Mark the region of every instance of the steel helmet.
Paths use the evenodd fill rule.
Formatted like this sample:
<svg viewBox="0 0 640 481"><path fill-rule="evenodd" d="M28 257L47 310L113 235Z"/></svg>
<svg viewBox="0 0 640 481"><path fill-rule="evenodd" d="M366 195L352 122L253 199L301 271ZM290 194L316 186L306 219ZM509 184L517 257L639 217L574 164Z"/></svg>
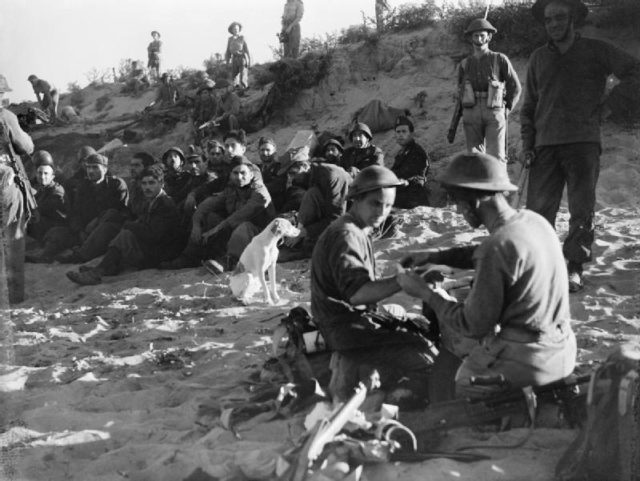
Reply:
<svg viewBox="0 0 640 481"><path fill-rule="evenodd" d="M352 198L361 194L384 188L397 187L406 185L406 181L398 179L394 172L385 167L374 165L365 168L358 173L349 188L347 197Z"/></svg>
<svg viewBox="0 0 640 481"><path fill-rule="evenodd" d="M442 184L446 186L457 187L492 192L517 191L519 188L510 182L506 168L506 164L502 162L498 159L488 154L474 152L472 153L462 153L454 157L443 174L438 180Z"/></svg>
<svg viewBox="0 0 640 481"><path fill-rule="evenodd" d="M12 90L9 86L5 76L4 75L0 75L0 93L13 91Z"/></svg>
<svg viewBox="0 0 640 481"><path fill-rule="evenodd" d="M354 133L358 132L359 131L363 132L368 138L370 140L372 140L372 134L370 129L368 125L364 123L360 122L359 122L354 125L349 134L349 138L352 139Z"/></svg>
<svg viewBox="0 0 640 481"><path fill-rule="evenodd" d="M487 20L484 18L479 18L472 20L466 29L463 35L469 35L477 31L487 31L493 34L497 33L497 29Z"/></svg>
<svg viewBox="0 0 640 481"><path fill-rule="evenodd" d="M77 153L76 158L78 162L81 162L85 160L89 155L96 153L96 151L93 147L86 145L80 148Z"/></svg>
<svg viewBox="0 0 640 481"><path fill-rule="evenodd" d="M38 167L46 165L53 167L54 165L53 159L51 155L48 151L42 150L37 150L33 155L32 160L35 166Z"/></svg>
<svg viewBox="0 0 640 481"><path fill-rule="evenodd" d="M344 152L344 148L342 144L339 140L333 138L326 141L323 146L323 153L325 152L328 146L332 145L334 146L342 153Z"/></svg>
<svg viewBox="0 0 640 481"><path fill-rule="evenodd" d="M582 22L588 15L589 11L587 6L580 0L554 0L567 6L571 9L575 21L578 23ZM544 11L546 7L552 0L537 0L532 7L532 14L537 21L544 24Z"/></svg>

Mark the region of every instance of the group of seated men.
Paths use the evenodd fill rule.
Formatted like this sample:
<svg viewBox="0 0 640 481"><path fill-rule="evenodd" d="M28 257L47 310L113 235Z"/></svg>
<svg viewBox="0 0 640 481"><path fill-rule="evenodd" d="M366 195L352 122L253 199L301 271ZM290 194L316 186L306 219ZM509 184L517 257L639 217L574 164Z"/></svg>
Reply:
<svg viewBox="0 0 640 481"><path fill-rule="evenodd" d="M27 254L27 262L84 264L100 256L104 256L96 267L82 266L66 275L74 282L84 285L99 284L105 275L114 275L126 268L145 268L178 269L197 266L203 263L217 271L232 270L245 247L276 215L285 215L296 222L302 233L281 250L281 261L310 257L316 241L329 224L346 212L348 188L357 172L369 166L384 164L384 153L372 144L372 133L366 124L356 123L350 133L351 147L345 148L337 138L328 138L311 157L305 148L279 156L274 139L262 137L258 143L259 161L252 162L246 157L247 138L243 129L226 132L222 140L204 140L201 147L191 146L185 151L178 146L170 147L159 160L146 152L135 153L130 160L130 182L109 173L109 159L90 147L81 148L77 156L77 171L66 181L56 182L54 160L47 151L38 151L32 157L37 172L34 184L37 190L38 216L29 224L29 234L41 244L41 250ZM427 203L426 178L429 165L426 153L413 139L413 124L409 118L402 116L396 122L396 138L401 148L395 159L393 170L403 181L396 206L406 208Z"/></svg>
<svg viewBox="0 0 640 481"><path fill-rule="evenodd" d="M41 253L30 257L31 261L83 263L102 255L99 265L66 273L71 280L82 285L100 284L103 276L115 275L126 267L182 268L208 261L205 265L231 269L247 244L279 212L295 209L301 234L291 245L301 244L300 250L311 254L311 307L314 320L332 353L330 391L336 400L346 400L359 382L365 381L375 369L394 403L407 394L434 401L457 395L482 395L488 390L550 383L569 375L575 366L576 340L570 325L566 267L557 236L547 221L534 212L512 209L504 193L515 190L501 161L483 153L460 154L450 164L440 180L469 224L475 228L485 225L490 235L480 244L406 255L394 276L378 277L371 234L382 226L406 191L408 201L416 201L409 188L422 195L428 163L423 151L412 141L410 120L400 117L395 130L401 149L391 170L381 166L382 152L372 144L367 126L358 123L349 135L354 146L346 149L334 138L322 143L322 157L312 158L298 153L277 159L275 142L265 138L259 140L260 163L251 163L245 156L247 141L243 131L228 132L222 142L208 140L205 152L191 146L186 154L177 146L164 152L161 163L144 151L135 154L130 161L131 179L129 184L108 172L108 158L85 146L78 152L78 172L60 186L54 179L54 158L43 150L34 154L39 214L29 226L29 234L44 245ZM377 304L401 290L423 302L440 333L437 353L425 336L405 328L392 313ZM461 302L421 275L429 263L475 270L475 281L466 299ZM474 376L500 380L494 385L472 384Z"/></svg>

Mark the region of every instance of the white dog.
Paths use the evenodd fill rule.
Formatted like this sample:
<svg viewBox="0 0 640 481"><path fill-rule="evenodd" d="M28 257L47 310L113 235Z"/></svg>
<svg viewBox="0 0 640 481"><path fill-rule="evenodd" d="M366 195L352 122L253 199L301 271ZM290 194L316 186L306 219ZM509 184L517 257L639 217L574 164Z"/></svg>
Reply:
<svg viewBox="0 0 640 481"><path fill-rule="evenodd" d="M264 294L264 301L273 304L279 302L276 286L276 265L279 252L277 244L284 237L296 237L300 234L300 230L293 226L288 220L281 218L276 218L259 234L252 239L250 243L243 251L236 268L230 278L230 287L235 297L245 303L260 287L256 281L260 281ZM268 269L271 292L267 285L265 273Z"/></svg>

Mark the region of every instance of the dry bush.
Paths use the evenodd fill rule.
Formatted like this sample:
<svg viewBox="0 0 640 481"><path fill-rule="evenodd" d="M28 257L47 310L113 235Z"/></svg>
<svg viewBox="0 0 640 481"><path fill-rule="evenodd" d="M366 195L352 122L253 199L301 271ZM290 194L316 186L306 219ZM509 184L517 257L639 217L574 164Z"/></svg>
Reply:
<svg viewBox="0 0 640 481"><path fill-rule="evenodd" d="M110 101L110 95L106 94L99 97L95 100L95 108L96 112L101 112L104 108Z"/></svg>

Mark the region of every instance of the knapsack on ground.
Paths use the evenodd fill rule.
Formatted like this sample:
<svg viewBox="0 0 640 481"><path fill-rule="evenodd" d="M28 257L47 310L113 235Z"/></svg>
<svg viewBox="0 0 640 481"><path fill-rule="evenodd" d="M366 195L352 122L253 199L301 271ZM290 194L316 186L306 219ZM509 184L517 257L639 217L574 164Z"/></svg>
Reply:
<svg viewBox="0 0 640 481"><path fill-rule="evenodd" d="M587 421L578 436L572 443L562 457L556 467L556 481L640 481L640 345L626 345L618 348L592 376L587 403Z"/></svg>

